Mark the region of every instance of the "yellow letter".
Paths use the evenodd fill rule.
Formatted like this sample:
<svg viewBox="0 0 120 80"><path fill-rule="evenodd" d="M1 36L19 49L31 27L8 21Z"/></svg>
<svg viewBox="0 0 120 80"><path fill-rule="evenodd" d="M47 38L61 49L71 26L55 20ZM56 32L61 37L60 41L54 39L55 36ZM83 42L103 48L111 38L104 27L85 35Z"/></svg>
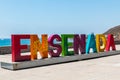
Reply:
<svg viewBox="0 0 120 80"><path fill-rule="evenodd" d="M105 35L101 34L97 34L96 37L96 44L97 52L103 52L106 46L106 40Z"/></svg>

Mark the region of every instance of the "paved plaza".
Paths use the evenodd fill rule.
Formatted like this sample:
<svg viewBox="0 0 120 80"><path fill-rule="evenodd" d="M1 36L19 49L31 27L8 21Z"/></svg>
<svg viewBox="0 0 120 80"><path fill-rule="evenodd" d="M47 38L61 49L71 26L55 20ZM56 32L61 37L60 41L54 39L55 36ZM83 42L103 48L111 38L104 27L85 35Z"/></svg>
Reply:
<svg viewBox="0 0 120 80"><path fill-rule="evenodd" d="M99 58L87 60L73 62L60 64L47 66L31 68L27 69L13 71L0 68L0 80L120 80L120 55L113 55L115 56L111 56ZM8 54L6 55L0 55L0 61L9 61L11 57L10 53L8 56ZM117 45L117 49L118 51L120 47L118 46Z"/></svg>

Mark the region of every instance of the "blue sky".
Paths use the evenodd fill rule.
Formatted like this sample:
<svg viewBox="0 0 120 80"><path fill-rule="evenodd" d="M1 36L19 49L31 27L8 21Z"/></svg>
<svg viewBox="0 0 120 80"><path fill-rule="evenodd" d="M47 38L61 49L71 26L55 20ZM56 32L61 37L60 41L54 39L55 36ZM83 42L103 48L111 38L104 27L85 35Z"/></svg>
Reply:
<svg viewBox="0 0 120 80"><path fill-rule="evenodd" d="M11 34L38 34L40 35L44 33L49 34L63 34L67 33L73 34L77 33L78 34L84 34L82 33L88 34L92 32L96 33L95 34L104 32L110 28L115 26L120 25L120 0L0 0L0 37L10 37Z"/></svg>

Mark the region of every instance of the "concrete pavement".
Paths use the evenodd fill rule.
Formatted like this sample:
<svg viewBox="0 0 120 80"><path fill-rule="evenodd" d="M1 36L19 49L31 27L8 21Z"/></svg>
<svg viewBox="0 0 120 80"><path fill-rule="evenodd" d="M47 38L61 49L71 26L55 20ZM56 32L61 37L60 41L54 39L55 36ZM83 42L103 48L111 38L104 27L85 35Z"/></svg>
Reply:
<svg viewBox="0 0 120 80"><path fill-rule="evenodd" d="M39 67L26 69L14 71L12 71L0 68L0 80L17 80L15 79L20 80L41 80L39 79L44 80L120 80L120 55L115 55L113 56L103 57L101 58L86 60L74 62L67 63L54 65ZM9 56L11 55L0 55L0 61L4 60L5 61L9 61L11 57ZM117 46L117 50L118 48L119 50L120 46Z"/></svg>

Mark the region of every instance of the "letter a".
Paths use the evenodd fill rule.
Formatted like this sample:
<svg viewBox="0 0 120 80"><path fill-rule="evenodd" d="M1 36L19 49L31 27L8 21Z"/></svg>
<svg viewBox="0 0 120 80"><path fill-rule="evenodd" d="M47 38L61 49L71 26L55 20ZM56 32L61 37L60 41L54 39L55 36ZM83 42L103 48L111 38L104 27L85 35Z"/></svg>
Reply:
<svg viewBox="0 0 120 80"><path fill-rule="evenodd" d="M112 50L116 50L116 49L113 36L112 34L108 34L107 38L108 36L107 40L106 51L110 51L110 47L112 47Z"/></svg>
<svg viewBox="0 0 120 80"><path fill-rule="evenodd" d="M96 47L96 43L94 34L89 34L91 35L88 35L86 47L86 53L89 53L90 49L91 48L92 48L94 53L97 52Z"/></svg>

